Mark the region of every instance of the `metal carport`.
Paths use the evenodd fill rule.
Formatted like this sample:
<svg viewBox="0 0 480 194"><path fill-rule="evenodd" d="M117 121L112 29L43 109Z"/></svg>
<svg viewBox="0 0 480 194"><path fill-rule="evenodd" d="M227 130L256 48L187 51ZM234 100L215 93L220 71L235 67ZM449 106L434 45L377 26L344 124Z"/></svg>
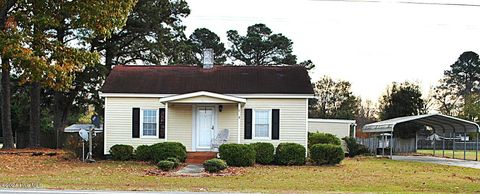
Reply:
<svg viewBox="0 0 480 194"><path fill-rule="evenodd" d="M401 117L395 118L374 123L368 124L363 127L363 132L370 133L391 133L391 138L392 142L395 141L394 135L394 131L402 130L398 126L406 124L415 124L421 126L427 126L433 129L433 134L436 138L440 132L444 134L448 133L453 134L453 137L456 137L455 134L464 134L466 137L466 133L473 132L477 133L475 145L476 153L475 157L478 162L479 134L479 126L477 123L461 119L455 117L438 114L426 114L424 115L420 115ZM463 137L464 149L464 159L466 159L466 138ZM455 139L453 139L453 154L455 154ZM390 146L390 156L394 155L393 154L393 150ZM435 154L435 141L434 142L433 146L434 156ZM389 145L393 147L393 142ZM442 148L444 151L444 146Z"/></svg>

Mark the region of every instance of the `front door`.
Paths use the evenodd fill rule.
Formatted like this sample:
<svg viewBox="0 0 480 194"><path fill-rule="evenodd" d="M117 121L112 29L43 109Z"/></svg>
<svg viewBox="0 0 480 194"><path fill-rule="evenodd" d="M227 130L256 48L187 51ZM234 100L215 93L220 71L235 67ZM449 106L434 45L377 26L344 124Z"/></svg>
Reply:
<svg viewBox="0 0 480 194"><path fill-rule="evenodd" d="M211 143L212 137L214 130L215 111L214 107L197 107L197 111L196 115L197 119L196 129L197 127L196 134L196 145L197 149L211 149Z"/></svg>

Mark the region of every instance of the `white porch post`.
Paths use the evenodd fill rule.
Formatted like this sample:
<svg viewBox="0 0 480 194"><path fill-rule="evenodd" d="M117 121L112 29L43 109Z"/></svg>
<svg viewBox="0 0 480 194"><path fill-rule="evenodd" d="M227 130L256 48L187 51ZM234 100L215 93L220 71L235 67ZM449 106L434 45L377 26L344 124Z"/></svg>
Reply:
<svg viewBox="0 0 480 194"><path fill-rule="evenodd" d="M241 113L241 103L237 103L237 143L240 144L240 138L241 140L240 135L241 134L240 131Z"/></svg>
<svg viewBox="0 0 480 194"><path fill-rule="evenodd" d="M165 141L169 140L168 139L168 134L167 136L168 132L168 111L169 113L168 106L168 102L166 102L165 105Z"/></svg>

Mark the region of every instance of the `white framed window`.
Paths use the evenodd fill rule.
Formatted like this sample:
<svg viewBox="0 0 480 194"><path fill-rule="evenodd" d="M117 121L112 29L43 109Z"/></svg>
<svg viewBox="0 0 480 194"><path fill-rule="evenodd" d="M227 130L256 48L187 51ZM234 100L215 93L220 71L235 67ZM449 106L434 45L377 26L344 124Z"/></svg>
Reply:
<svg viewBox="0 0 480 194"><path fill-rule="evenodd" d="M253 137L256 139L271 139L271 110L254 109L253 114L253 124L252 122L253 128Z"/></svg>
<svg viewBox="0 0 480 194"><path fill-rule="evenodd" d="M158 110L156 109L142 109L140 117L141 119L140 125L141 123L140 130L141 128L140 134L142 138L157 138L158 136Z"/></svg>

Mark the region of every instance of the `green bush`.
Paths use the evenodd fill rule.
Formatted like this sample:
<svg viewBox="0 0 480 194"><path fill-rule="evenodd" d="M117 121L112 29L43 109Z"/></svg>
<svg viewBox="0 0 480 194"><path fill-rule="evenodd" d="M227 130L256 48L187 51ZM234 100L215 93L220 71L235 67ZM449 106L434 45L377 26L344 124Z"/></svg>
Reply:
<svg viewBox="0 0 480 194"><path fill-rule="evenodd" d="M137 147L135 151L135 157L137 160L144 161L150 161L152 156L151 151L151 150L150 146L146 145L141 145Z"/></svg>
<svg viewBox="0 0 480 194"><path fill-rule="evenodd" d="M345 142L347 146L348 152L348 156L350 157L354 157L358 155L363 155L368 154L370 153L367 147L361 144L357 143L356 139L351 137L345 137L343 138L342 138Z"/></svg>
<svg viewBox="0 0 480 194"><path fill-rule="evenodd" d="M219 147L219 150L220 158L226 161L226 163L230 166L253 166L255 162L255 155L256 155L255 151L251 145L241 144L224 144Z"/></svg>
<svg viewBox="0 0 480 194"><path fill-rule="evenodd" d="M224 160L213 158L215 159L212 159L208 160L203 163L203 166L206 171L210 173L214 173L218 172L227 168L227 164Z"/></svg>
<svg viewBox="0 0 480 194"><path fill-rule="evenodd" d="M113 160L117 160L124 161L133 158L133 147L129 145L116 144L110 148L110 153L112 157Z"/></svg>
<svg viewBox="0 0 480 194"><path fill-rule="evenodd" d="M282 165L301 165L305 164L305 161L306 151L305 147L299 144L295 143L281 143L277 146L275 154L275 160L277 164Z"/></svg>
<svg viewBox="0 0 480 194"><path fill-rule="evenodd" d="M310 149L310 158L315 164L320 165L327 164L331 165L338 164L344 159L344 155L345 155L341 147L342 146L337 145L327 144L314 144Z"/></svg>
<svg viewBox="0 0 480 194"><path fill-rule="evenodd" d="M181 163L179 159L174 157L170 157L165 160L169 161L174 162L174 167L172 168L176 168L179 167Z"/></svg>
<svg viewBox="0 0 480 194"><path fill-rule="evenodd" d="M311 133L308 138L308 145L309 149L312 145L319 144L326 144L341 145L341 143L340 139L335 136L335 135L327 133L320 133L316 132L318 133Z"/></svg>
<svg viewBox="0 0 480 194"><path fill-rule="evenodd" d="M169 171L175 168L175 163L171 161L166 160L162 160L158 162L157 165L158 168L163 171Z"/></svg>
<svg viewBox="0 0 480 194"><path fill-rule="evenodd" d="M262 142L259 142L251 144L253 147L256 153L256 157L255 159L256 163L263 164L270 164L273 162L274 158L274 153L275 149L273 145L274 144Z"/></svg>
<svg viewBox="0 0 480 194"><path fill-rule="evenodd" d="M186 158L186 153L187 155L186 149L184 145L178 142L162 142L164 143L159 143L155 144L150 147L152 155L151 156L151 160L152 158L153 162L157 163L162 160L165 160L170 157L174 157L178 159L182 162L184 162Z"/></svg>

